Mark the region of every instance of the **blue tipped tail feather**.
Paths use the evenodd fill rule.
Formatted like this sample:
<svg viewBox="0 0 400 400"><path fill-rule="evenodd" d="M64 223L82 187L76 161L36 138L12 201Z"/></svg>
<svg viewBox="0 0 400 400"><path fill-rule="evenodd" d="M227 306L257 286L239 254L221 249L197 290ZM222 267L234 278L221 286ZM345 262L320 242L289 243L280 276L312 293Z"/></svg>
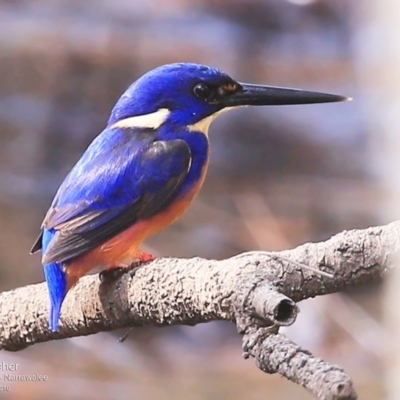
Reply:
<svg viewBox="0 0 400 400"><path fill-rule="evenodd" d="M49 327L52 331L57 331L61 308L61 306L65 297L67 284L66 277L61 264L57 262L44 265L44 273L49 292L50 302ZM42 247L44 253L55 232L54 230L48 230L44 229Z"/></svg>
<svg viewBox="0 0 400 400"><path fill-rule="evenodd" d="M61 306L66 294L66 277L63 271L60 263L52 263L44 266L44 272L46 280L48 287L50 298L50 307L49 324L49 328L53 331L58 331L58 323L60 315Z"/></svg>

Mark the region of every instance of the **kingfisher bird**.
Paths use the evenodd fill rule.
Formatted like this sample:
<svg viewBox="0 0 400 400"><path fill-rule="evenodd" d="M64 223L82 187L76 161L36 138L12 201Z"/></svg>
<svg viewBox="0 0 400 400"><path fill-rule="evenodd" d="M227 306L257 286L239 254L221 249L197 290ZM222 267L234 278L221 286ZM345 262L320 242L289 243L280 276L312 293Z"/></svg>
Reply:
<svg viewBox="0 0 400 400"><path fill-rule="evenodd" d="M176 63L159 67L143 75L130 86L114 106L105 129L95 138L64 180L58 190L41 226L41 233L30 253L42 250L42 262L50 299L49 327L51 331L58 331L61 307L67 293L83 275L95 268L101 267L108 271L127 267L136 262L140 263L154 260L153 256L139 249L145 239L167 227L183 214L199 191L206 175L209 157L208 129L212 121L223 112L242 106L256 106L336 102L346 100L344 96L286 88L240 83L219 69L192 63Z"/></svg>

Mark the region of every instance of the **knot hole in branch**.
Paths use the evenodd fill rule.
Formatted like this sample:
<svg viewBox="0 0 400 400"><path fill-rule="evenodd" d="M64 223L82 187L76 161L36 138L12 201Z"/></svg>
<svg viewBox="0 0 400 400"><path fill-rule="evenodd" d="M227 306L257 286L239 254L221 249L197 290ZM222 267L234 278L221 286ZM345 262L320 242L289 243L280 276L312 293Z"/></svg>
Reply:
<svg viewBox="0 0 400 400"><path fill-rule="evenodd" d="M296 319L299 310L296 304L293 300L279 292L277 288L270 284L264 281L248 284L242 283L238 289L237 296L235 303L235 313L237 326L240 333L244 333L250 326L267 327L272 325L277 327L292 325Z"/></svg>

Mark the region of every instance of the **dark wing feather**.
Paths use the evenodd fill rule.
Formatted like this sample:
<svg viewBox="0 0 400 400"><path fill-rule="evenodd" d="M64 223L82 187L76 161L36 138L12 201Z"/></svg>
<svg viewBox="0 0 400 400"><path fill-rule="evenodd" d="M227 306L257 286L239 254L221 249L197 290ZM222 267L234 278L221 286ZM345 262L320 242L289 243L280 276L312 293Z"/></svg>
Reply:
<svg viewBox="0 0 400 400"><path fill-rule="evenodd" d="M76 174L77 181L73 183L73 191L68 191L71 184L67 185L65 195L61 186L54 205L49 211L43 224L44 229L55 229L55 235L45 250L43 257L43 264L66 261L100 245L126 229L139 220L147 219L156 214L167 206L177 195L187 175L191 162L191 149L185 141L178 139L169 141L155 141L147 144L131 158L130 162L125 162L116 170L114 165L102 166L101 171L109 171L108 175L99 174L97 180L92 177ZM88 197L73 203L69 200L76 198L76 192L83 195L89 193ZM111 163L116 163L116 156L110 155L102 162ZM89 192L85 185L98 185L98 189L91 187ZM39 249L35 245L32 250ZM94 173L88 170L89 175ZM66 201L63 196L69 197Z"/></svg>

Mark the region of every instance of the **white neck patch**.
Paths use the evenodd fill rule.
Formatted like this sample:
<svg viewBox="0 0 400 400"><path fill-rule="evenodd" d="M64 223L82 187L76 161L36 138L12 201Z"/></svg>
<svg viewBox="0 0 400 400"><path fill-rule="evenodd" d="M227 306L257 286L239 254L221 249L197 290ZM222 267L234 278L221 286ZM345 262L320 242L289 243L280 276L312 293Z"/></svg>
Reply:
<svg viewBox="0 0 400 400"><path fill-rule="evenodd" d="M200 132L207 136L208 136L208 132L210 124L212 123L214 119L215 119L222 114L233 109L238 107L227 107L223 109L195 123L196 124L188 125L186 128L190 131L195 131Z"/></svg>
<svg viewBox="0 0 400 400"><path fill-rule="evenodd" d="M111 129L118 128L126 129L131 128L141 128L158 129L165 121L171 112L167 108L162 108L152 113L131 117L129 117L118 121L111 126Z"/></svg>

